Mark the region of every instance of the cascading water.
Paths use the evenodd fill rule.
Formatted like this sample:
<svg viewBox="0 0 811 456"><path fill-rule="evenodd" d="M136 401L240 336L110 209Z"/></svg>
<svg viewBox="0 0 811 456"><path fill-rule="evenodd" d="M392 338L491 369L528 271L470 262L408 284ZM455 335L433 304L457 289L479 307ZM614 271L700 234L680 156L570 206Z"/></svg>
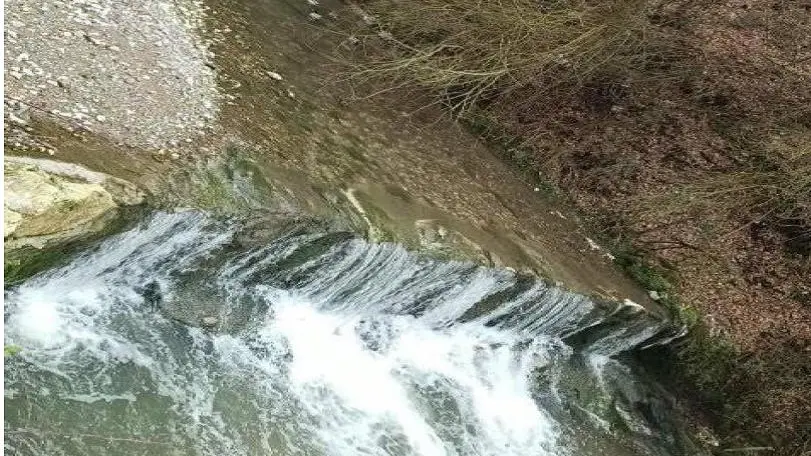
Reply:
<svg viewBox="0 0 811 456"><path fill-rule="evenodd" d="M293 223L275 231L271 239L248 235L242 223L218 220L197 212L156 213L138 227L104 241L73 259L69 265L40 274L5 294L6 343L22 346L22 354L6 359L5 426L7 454L32 455L496 455L681 454L686 444L668 418L665 400L617 358L622 352L661 340L667 329L634 306L599 303L511 272L423 258L392 244L373 244L317 224ZM145 297L145 283L161 293Z"/></svg>

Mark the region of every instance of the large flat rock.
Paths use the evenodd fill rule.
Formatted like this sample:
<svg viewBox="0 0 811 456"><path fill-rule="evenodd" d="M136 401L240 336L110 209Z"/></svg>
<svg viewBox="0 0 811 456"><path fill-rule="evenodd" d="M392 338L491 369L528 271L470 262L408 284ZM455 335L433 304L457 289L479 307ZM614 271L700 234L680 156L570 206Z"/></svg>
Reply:
<svg viewBox="0 0 811 456"><path fill-rule="evenodd" d="M20 263L19 252L32 249L41 250L62 246L70 242L85 239L99 234L118 218L121 207L137 205L144 202L144 193L133 184L74 164L24 157L8 157L4 157L4 227L5 265L9 267L9 261Z"/></svg>

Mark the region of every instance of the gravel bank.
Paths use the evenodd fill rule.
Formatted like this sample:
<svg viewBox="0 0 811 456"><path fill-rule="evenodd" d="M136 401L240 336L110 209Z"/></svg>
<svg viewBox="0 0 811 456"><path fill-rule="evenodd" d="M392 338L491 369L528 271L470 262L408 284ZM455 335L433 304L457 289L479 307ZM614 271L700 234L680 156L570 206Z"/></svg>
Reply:
<svg viewBox="0 0 811 456"><path fill-rule="evenodd" d="M201 33L206 8L201 2L190 0L163 1L154 0L7 0L5 6L5 118L6 142L31 145L25 129L32 116L45 116L72 129L87 130L104 135L117 142L146 149L157 149L182 145L214 128L217 116L219 96L214 68L209 62L211 55Z"/></svg>

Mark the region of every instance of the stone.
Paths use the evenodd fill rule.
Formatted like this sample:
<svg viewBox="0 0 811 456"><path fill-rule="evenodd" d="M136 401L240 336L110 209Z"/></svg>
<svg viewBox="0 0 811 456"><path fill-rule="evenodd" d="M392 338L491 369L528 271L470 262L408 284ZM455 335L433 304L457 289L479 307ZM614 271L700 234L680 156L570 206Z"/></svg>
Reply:
<svg viewBox="0 0 811 456"><path fill-rule="evenodd" d="M645 308L637 303L627 298L623 300L623 305L631 308L634 312L638 312L646 310L645 309Z"/></svg>
<svg viewBox="0 0 811 456"><path fill-rule="evenodd" d="M653 290L649 290L648 293L649 297L653 300L656 301L658 301L663 298L661 296L657 291Z"/></svg>
<svg viewBox="0 0 811 456"><path fill-rule="evenodd" d="M209 328L214 327L219 323L219 319L215 316L207 316L202 318L202 325Z"/></svg>
<svg viewBox="0 0 811 456"><path fill-rule="evenodd" d="M117 217L119 207L141 204L144 200L144 193L133 184L104 174L91 171L78 165L49 160L8 156L4 157L4 243L7 254L21 248L28 247L39 249L57 246L101 232Z"/></svg>
<svg viewBox="0 0 811 456"><path fill-rule="evenodd" d="M13 123L20 125L24 125L23 126L28 124L28 122L21 118L17 116L12 112L8 113L9 120Z"/></svg>

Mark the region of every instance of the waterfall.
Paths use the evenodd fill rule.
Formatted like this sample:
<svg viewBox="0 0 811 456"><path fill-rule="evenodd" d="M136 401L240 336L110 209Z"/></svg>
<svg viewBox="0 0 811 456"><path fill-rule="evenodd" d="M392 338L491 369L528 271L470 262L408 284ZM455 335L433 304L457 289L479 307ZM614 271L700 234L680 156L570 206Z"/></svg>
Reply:
<svg viewBox="0 0 811 456"><path fill-rule="evenodd" d="M687 444L670 418L665 394L644 379L624 354L633 349L666 340L672 329L634 306L592 300L519 274L462 262L426 258L389 243L369 243L350 234L303 222L277 226L263 236L246 233L246 223L192 212L155 213L139 226L87 248L64 267L47 271L5 292L6 343L23 347L20 354L5 360L5 451L20 455L496 455L681 454Z"/></svg>

